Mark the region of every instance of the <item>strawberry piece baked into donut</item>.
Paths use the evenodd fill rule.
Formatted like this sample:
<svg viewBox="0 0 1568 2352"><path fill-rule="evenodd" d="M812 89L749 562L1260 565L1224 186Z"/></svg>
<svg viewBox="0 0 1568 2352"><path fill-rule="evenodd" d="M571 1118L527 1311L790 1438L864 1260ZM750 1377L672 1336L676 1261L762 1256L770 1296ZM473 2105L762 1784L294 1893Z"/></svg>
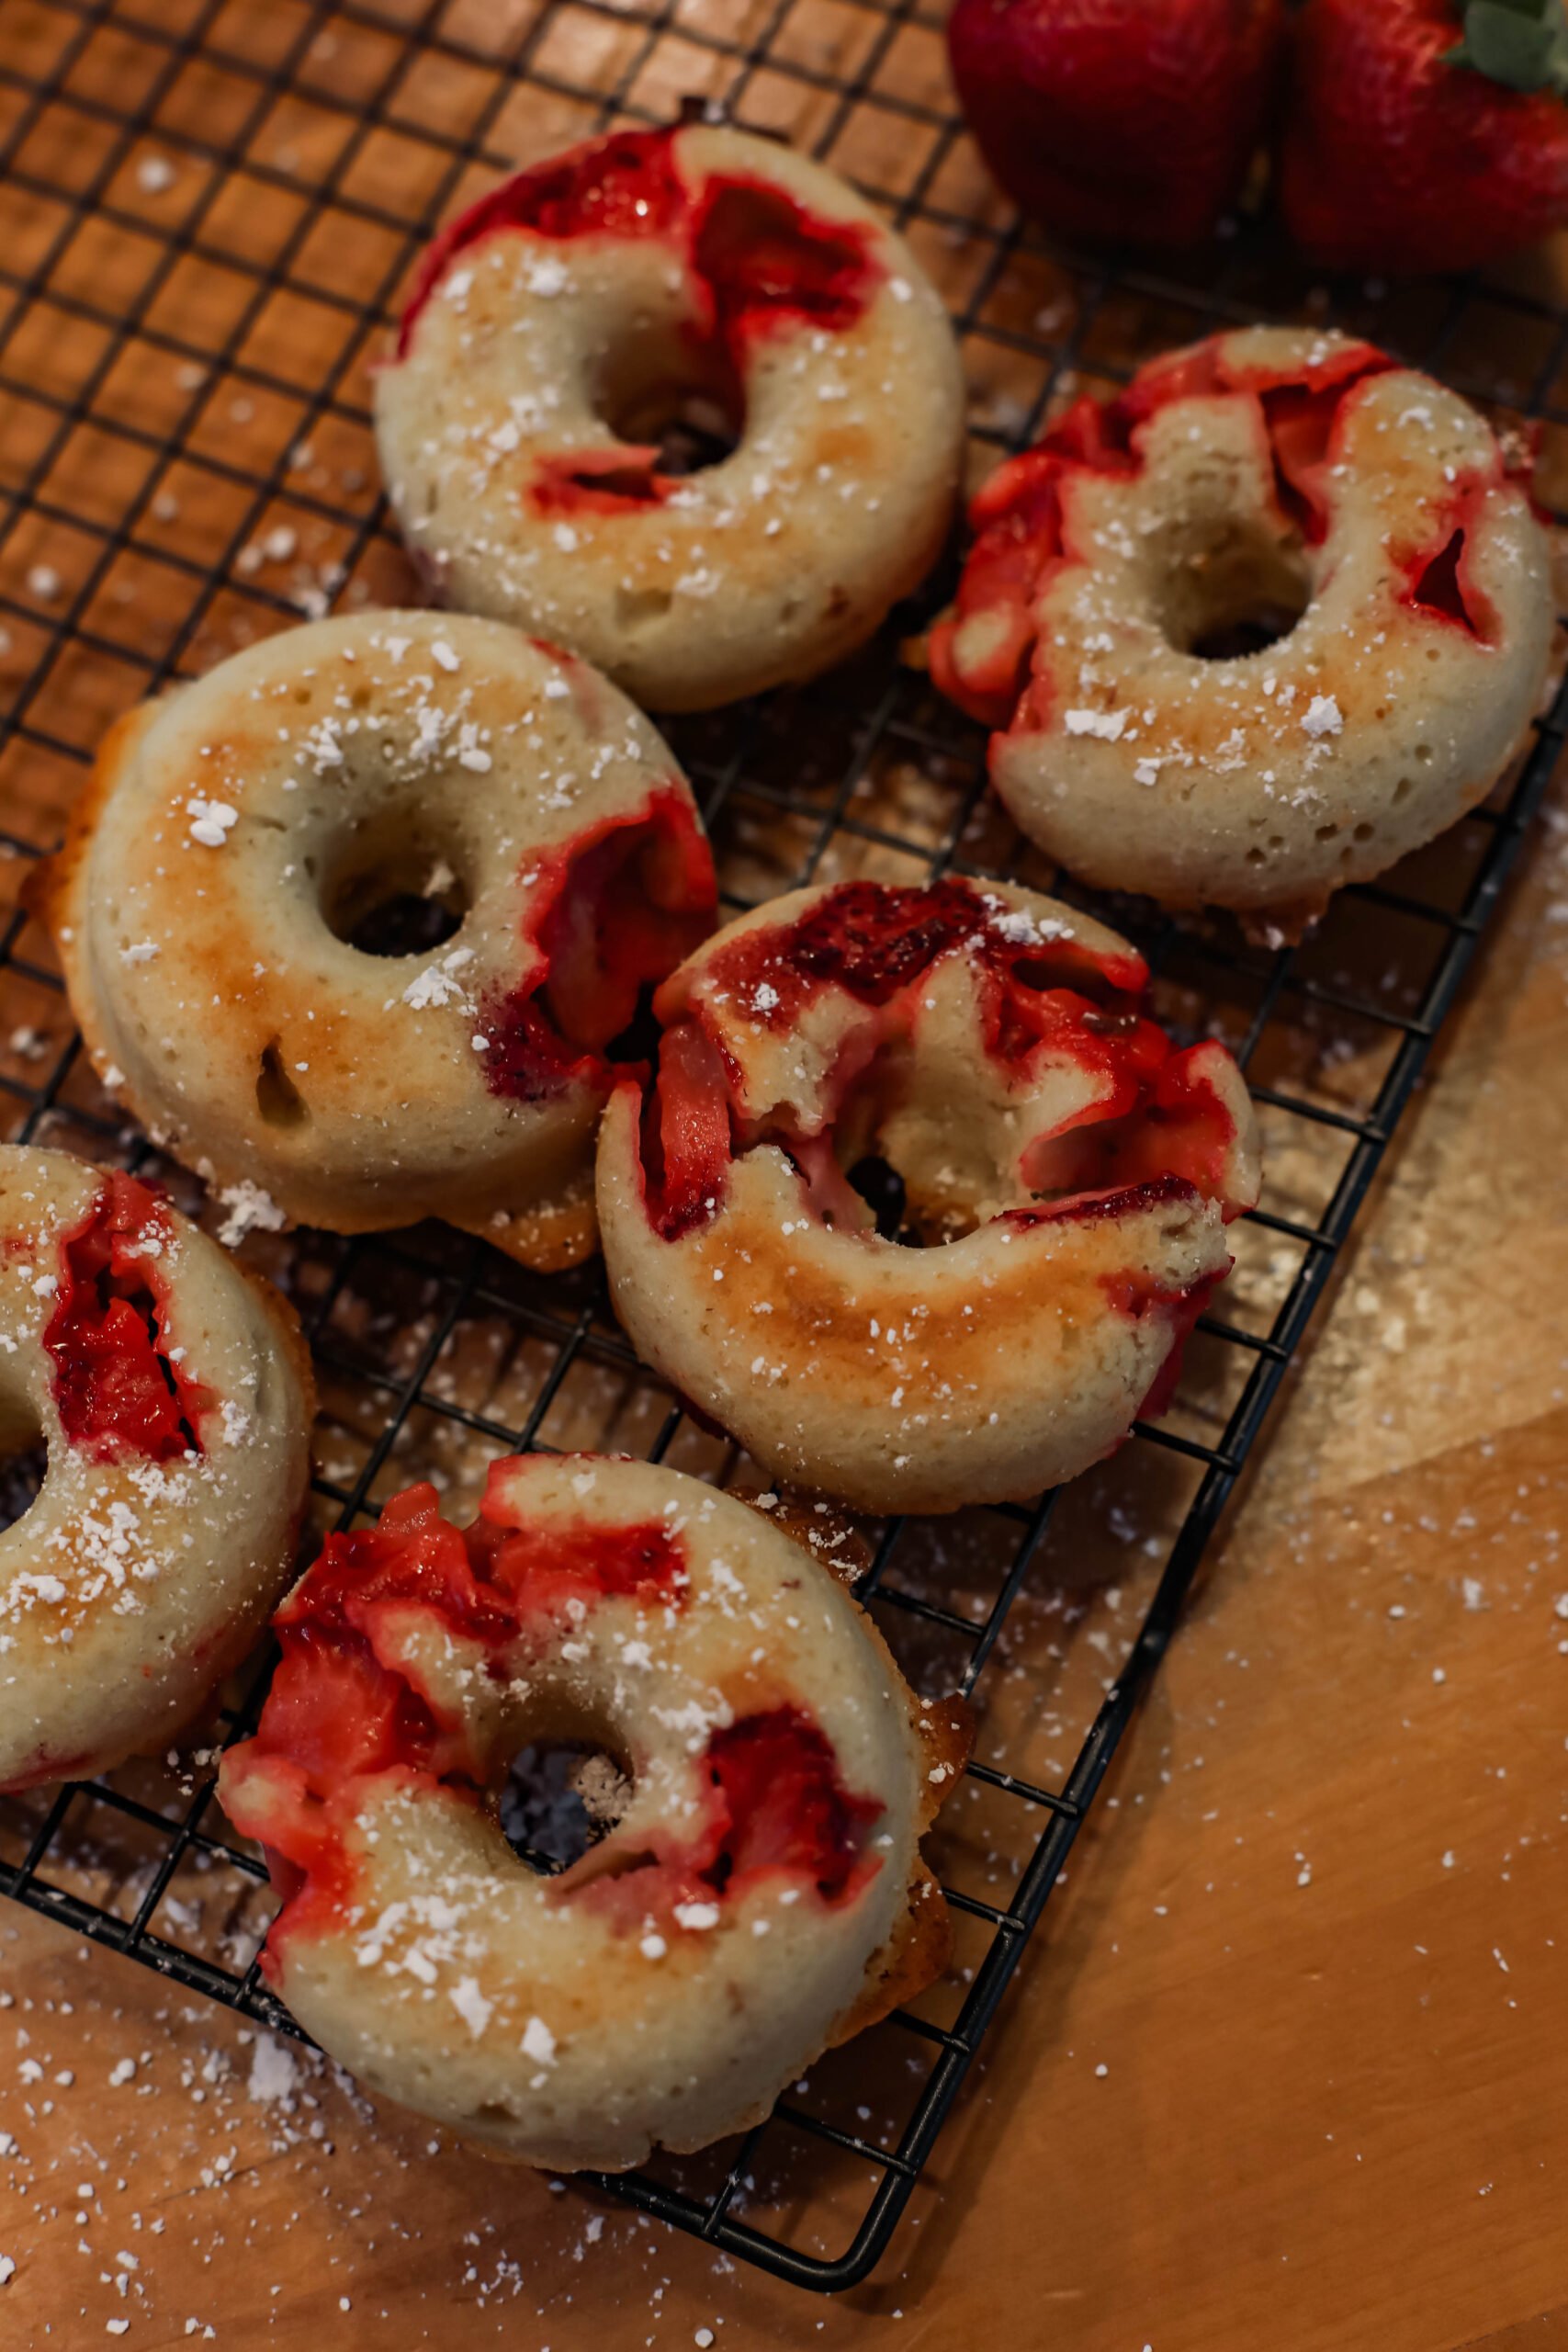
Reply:
<svg viewBox="0 0 1568 2352"><path fill-rule="evenodd" d="M1170 1400L1185 1335L1230 1263L1224 1227L1256 1200L1259 1172L1255 1118L1235 1064L1217 1043L1179 1050L1140 1007L1147 969L1122 940L1087 918L1021 888L948 879L920 889L859 882L792 893L728 925L671 977L654 1001L663 1029L657 1081L618 1086L601 1131L597 1182L604 1247L616 1310L640 1353L772 1472L872 1511L938 1510L1030 1496L1094 1463ZM902 1180L904 1233L936 1247L912 1248L878 1231L853 1178L880 1163Z"/></svg>
<svg viewBox="0 0 1568 2352"><path fill-rule="evenodd" d="M1482 800L1518 744L1540 694L1553 622L1548 546L1512 454L1465 401L1362 342L1293 327L1231 332L1152 363L1109 405L1083 398L1035 448L1003 465L973 502L976 537L952 617L933 633L931 669L945 692L993 728L990 776L1010 813L1032 838L1084 879L1186 907L1206 902L1236 910L1262 935L1296 933L1345 882L1368 880Z"/></svg>
<svg viewBox="0 0 1568 2352"><path fill-rule="evenodd" d="M593 1247L591 1138L640 996L710 930L716 907L712 861L689 790L661 740L619 692L589 668L491 621L383 612L329 620L275 637L231 658L199 681L132 712L110 735L63 850L42 876L36 901L55 932L72 1001L96 1066L166 1147L222 1188L241 1221L298 1219L347 1233L436 1217L478 1231L532 1265L570 1264Z"/></svg>
<svg viewBox="0 0 1568 2352"><path fill-rule="evenodd" d="M42 1480L29 1508L0 1535L0 1792L107 1770L139 1749L166 1746L259 1634L290 1577L308 1476L313 1385L297 1320L280 1297L128 1174L103 1172L58 1152L0 1147L0 1448L10 1460L43 1454Z"/></svg>
<svg viewBox="0 0 1568 2352"><path fill-rule="evenodd" d="M508 619L576 648L651 709L699 709L815 673L854 650L925 574L942 547L960 479L964 393L956 346L939 299L905 243L840 178L770 140L694 123L675 130L620 131L517 175L460 216L430 248L374 398L381 465L401 528L444 602ZM718 461L680 472L677 466L734 441ZM711 428L698 444L682 412Z"/></svg>
<svg viewBox="0 0 1568 2352"><path fill-rule="evenodd" d="M681 1476L640 1464L580 1456L497 1462L479 1518L462 1532L442 1520L428 1485L397 1498L374 1531L334 1536L277 1617L283 1655L255 1737L225 1758L220 1798L238 1828L261 1841L284 1903L262 1958L268 1979L329 2052L386 2095L542 2166L626 2168L658 2143L685 2151L759 2120L799 2068L938 1974L948 1953L947 1911L917 1843L960 1770L967 1743L949 1711L914 1701L869 1620L811 1554L740 1502ZM501 1826L511 1760L525 1748L565 1740L594 1753L612 1792L594 1809L610 1832L558 1876L527 1866Z"/></svg>

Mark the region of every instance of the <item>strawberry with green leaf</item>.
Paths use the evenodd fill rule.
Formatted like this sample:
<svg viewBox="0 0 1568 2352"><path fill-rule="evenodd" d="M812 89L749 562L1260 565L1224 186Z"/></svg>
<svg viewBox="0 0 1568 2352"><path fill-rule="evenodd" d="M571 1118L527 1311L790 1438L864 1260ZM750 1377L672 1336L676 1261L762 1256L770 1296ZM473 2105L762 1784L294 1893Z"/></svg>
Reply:
<svg viewBox="0 0 1568 2352"><path fill-rule="evenodd" d="M1313 261L1389 272L1459 269L1482 264L1568 225L1568 18L1562 0L1309 0L1298 17L1281 168L1281 201L1292 236Z"/></svg>

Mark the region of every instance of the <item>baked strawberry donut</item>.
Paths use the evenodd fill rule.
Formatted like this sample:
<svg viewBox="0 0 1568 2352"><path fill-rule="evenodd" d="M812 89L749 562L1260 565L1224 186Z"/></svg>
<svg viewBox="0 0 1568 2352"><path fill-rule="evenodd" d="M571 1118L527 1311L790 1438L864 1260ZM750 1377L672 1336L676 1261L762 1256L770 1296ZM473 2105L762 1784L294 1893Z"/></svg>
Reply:
<svg viewBox="0 0 1568 2352"><path fill-rule="evenodd" d="M378 374L374 403L382 470L402 530L445 602L513 621L574 647L651 709L699 709L815 673L852 651L920 581L943 545L960 476L964 395L956 345L939 299L905 243L836 175L776 143L730 129L693 123L674 130L618 131L515 175L448 226L423 259L391 362ZM660 441L686 401L733 434L735 447L716 464L679 473Z"/></svg>
<svg viewBox="0 0 1568 2352"><path fill-rule="evenodd" d="M949 1712L915 1702L870 1623L833 1576L752 1510L689 1478L642 1464L580 1456L496 1463L478 1520L461 1532L442 1520L428 1485L396 1498L374 1531L333 1537L277 1617L283 1655L255 1737L225 1758L220 1798L239 1830L262 1841L284 1903L262 1958L268 1979L329 2052L389 2097L543 2166L626 2168L658 2143L685 2151L759 2120L801 2066L941 1972L948 1946L946 1910L917 1843L960 1769L965 1744ZM511 1758L538 1742L580 1741L612 1762L614 1828L560 1876L541 1875L512 1849L499 1816Z"/></svg>
<svg viewBox="0 0 1568 2352"><path fill-rule="evenodd" d="M973 502L974 543L953 616L932 635L932 675L961 706L991 726L990 776L1012 816L1031 837L1084 879L1186 907L1206 902L1236 910L1260 933L1295 934L1345 882L1369 880L1483 798L1526 730L1542 685L1553 619L1547 537L1530 509L1523 461L1463 400L1366 344L1302 327L1229 332L1151 363L1107 406L1083 398L1034 449L1003 465ZM1258 622L1287 633L1260 646Z"/></svg>
<svg viewBox="0 0 1568 2352"><path fill-rule="evenodd" d="M42 1482L29 1508L0 1535L0 1792L107 1770L138 1750L166 1745L256 1637L290 1577L309 1472L313 1386L296 1317L280 1297L132 1178L35 1148L0 1147L0 1448L9 1459L44 1453Z"/></svg>
<svg viewBox="0 0 1568 2352"><path fill-rule="evenodd" d="M626 700L589 667L495 623L415 612L328 619L250 646L194 684L135 710L111 732L63 850L42 876L34 901L53 928L73 1007L96 1068L164 1146L262 1216L356 1233L438 1216L478 1232L535 1266L571 1263L592 1249L592 1136L640 995L711 928L716 902L711 857L690 792L664 743ZM386 909L439 917L450 936L405 953L375 933Z"/></svg>
<svg viewBox="0 0 1568 2352"><path fill-rule="evenodd" d="M1147 968L1124 941L1082 915L1016 887L949 878L920 889L860 882L790 893L730 924L673 974L654 1002L663 1028L657 1081L618 1086L601 1130L597 1179L604 1248L616 1311L639 1352L773 1473L871 1511L939 1511L1029 1496L1083 1470L1170 1401L1186 1334L1230 1263L1224 1227L1256 1200L1259 1173L1256 1123L1238 1070L1217 1043L1179 1050L1141 1010ZM880 1233L852 1176L879 1162L903 1180L903 1230L915 1248Z"/></svg>

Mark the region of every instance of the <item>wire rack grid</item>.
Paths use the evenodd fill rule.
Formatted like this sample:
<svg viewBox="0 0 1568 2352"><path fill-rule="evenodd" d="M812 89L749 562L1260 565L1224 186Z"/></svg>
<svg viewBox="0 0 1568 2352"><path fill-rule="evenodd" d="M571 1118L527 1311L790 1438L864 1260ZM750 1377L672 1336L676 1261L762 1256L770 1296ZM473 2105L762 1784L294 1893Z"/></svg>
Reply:
<svg viewBox="0 0 1568 2352"><path fill-rule="evenodd" d="M694 96L808 148L851 177L904 229L950 300L972 382L976 465L1024 443L1075 390L1110 390L1152 350L1254 316L1306 316L1367 333L1480 399L1540 419L1547 487L1568 449L1568 315L1529 291L1472 282L1399 289L1314 286L1254 219L1197 262L1153 269L1053 252L998 202L950 107L936 6L850 0L0 0L0 1092L6 1131L151 1170L209 1217L197 1188L125 1126L81 1057L48 947L17 903L17 880L54 837L105 722L131 700L303 614L413 596L375 483L367 378L413 254L438 221L502 171L615 120L660 121ZM935 1845L961 1935L949 1979L811 2074L741 2143L602 2186L808 2289L852 2285L882 2255L1051 1893L1461 985L1552 771L1565 725L1561 694L1493 801L1382 886L1347 891L1307 946L1273 955L1242 947L1228 926L1100 905L1149 956L1159 1013L1183 1035L1223 1035L1247 1069L1265 1124L1269 1174L1223 1305L1201 1324L1175 1411L1101 1470L1029 1507L875 1526L862 1590L919 1688L964 1691L980 1723L976 1756ZM632 1360L592 1274L536 1279L443 1230L345 1240L310 1232L246 1243L305 1314L322 1388L317 1523L352 1525L417 1475L471 1497L491 1457L519 1447L614 1446L728 1481L743 1468ZM728 902L738 907L813 877L1010 873L1072 898L985 797L979 737L897 659L894 629L842 673L672 730L715 839ZM240 1692L193 1763L146 1766L0 1807L0 1891L259 2020L294 2032L254 1965L268 1911L262 1864L228 1831L212 1795L215 1750L250 1718ZM937 609L948 579L901 626Z"/></svg>

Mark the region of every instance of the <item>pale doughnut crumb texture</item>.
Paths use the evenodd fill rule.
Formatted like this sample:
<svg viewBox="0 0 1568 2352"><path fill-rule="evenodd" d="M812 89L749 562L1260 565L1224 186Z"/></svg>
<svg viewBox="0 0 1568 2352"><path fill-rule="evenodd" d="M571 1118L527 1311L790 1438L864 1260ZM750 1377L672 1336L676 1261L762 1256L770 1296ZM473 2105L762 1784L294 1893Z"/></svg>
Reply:
<svg viewBox="0 0 1568 2352"><path fill-rule="evenodd" d="M39 876L32 898L54 933L76 1016L96 1067L161 1144L204 1176L231 1212L226 1234L297 1220L344 1233L389 1228L430 1216L475 1230L532 1265L574 1263L592 1248L591 1138L612 1071L602 1049L634 1008L637 982L667 969L712 923L712 860L674 757L643 716L590 667L490 620L393 610L324 620L269 638L126 718L108 735L62 852ZM457 928L430 950L372 955L351 944L355 912L398 893L449 905ZM626 905L652 910L628 944ZM633 959L606 985L607 961ZM579 1035L558 1034L575 1008Z"/></svg>
<svg viewBox="0 0 1568 2352"><path fill-rule="evenodd" d="M957 1776L965 1746L948 1712L915 1701L867 1616L809 1553L739 1500L662 1467L592 1456L513 1458L492 1466L471 1583L462 1580L463 1539L436 1519L432 1489L400 1498L383 1521L396 1561L366 1605L353 1599L360 1560L344 1551L348 1649L374 1636L374 1720L389 1692L438 1726L439 1761L389 1760L384 1747L337 1777L315 1770L304 1722L311 1675L331 1665L332 1638L312 1632L288 1715L225 1758L220 1796L236 1826L295 1864L263 1964L300 2022L371 2088L536 2165L626 2168L657 2144L687 2151L762 2118L782 2087L825 2048L941 1972L948 1947L945 1905L919 1856L918 1839ZM496 1796L517 1749L536 1737L581 1737L627 1768L610 1832L561 1877L542 1877L514 1854L499 1823ZM829 1894L811 1866L748 1847L744 1808L714 1776L724 1746L784 1720L826 1764L809 1817L774 1816L768 1836L820 1836L829 1778L852 1810ZM290 1626L327 1622L332 1548L279 1613L285 1676L291 1672ZM714 1860L721 1830L735 1865ZM776 1775L754 1797L766 1810Z"/></svg>
<svg viewBox="0 0 1568 2352"><path fill-rule="evenodd" d="M93 1775L172 1740L257 1638L291 1575L309 1474L313 1385L297 1319L277 1294L143 1187L55 1151L10 1145L0 1149L0 1421L8 1452L40 1440L48 1459L31 1507L0 1535L0 1791ZM129 1337L107 1338L97 1324L96 1242L112 1221L116 1246L114 1294L122 1302ZM87 1329L70 1328L73 1244L90 1254L83 1281ZM141 1360L159 1434L150 1439L127 1402ZM170 1420L176 1378L183 1422Z"/></svg>
<svg viewBox="0 0 1568 2352"><path fill-rule="evenodd" d="M1038 447L1002 467L971 508L977 534L953 616L933 634L931 667L946 692L994 726L990 775L1009 810L1029 836L1087 883L1147 894L1171 907L1230 907L1261 937L1293 937L1343 884L1370 880L1484 798L1528 729L1543 685L1553 625L1548 541L1528 498L1528 465L1459 394L1344 335L1303 327L1235 330L1149 363L1113 403L1079 402ZM1190 649L1271 609L1287 632L1260 649L1205 660Z"/></svg>
<svg viewBox="0 0 1568 2352"><path fill-rule="evenodd" d="M403 535L445 603L503 617L578 649L650 709L702 709L816 673L850 654L920 582L942 548L960 480L964 393L956 345L942 304L906 243L841 178L777 142L727 127L690 126L620 134L523 173L437 241L393 359L376 377L375 412L382 469ZM658 431L676 392L694 383L735 416L739 441L720 461L677 478L659 474ZM716 321L713 268L734 265L754 241L771 268L795 250L816 282L805 302L739 296ZM602 209L596 175L608 167L644 174L650 192L634 226ZM538 189L571 185L543 211Z"/></svg>
<svg viewBox="0 0 1568 2352"><path fill-rule="evenodd" d="M655 1091L624 1081L604 1114L598 1159L599 1215L615 1307L639 1353L775 1475L869 1511L941 1511L1032 1496L1107 1454L1179 1362L1179 1345L1209 1291L1229 1268L1225 1223L1256 1201L1260 1176L1257 1124L1239 1071L1217 1043L1177 1053L1138 1010L1147 970L1122 940L1078 911L1014 886L949 881L918 891L865 884L805 889L762 906L719 932L666 983L655 1004L665 1029ZM905 1219L931 1247L883 1236L844 1173L869 1154L895 1165L905 1182ZM832 962L877 929L882 934L843 986ZM897 985L875 977L904 956Z"/></svg>

